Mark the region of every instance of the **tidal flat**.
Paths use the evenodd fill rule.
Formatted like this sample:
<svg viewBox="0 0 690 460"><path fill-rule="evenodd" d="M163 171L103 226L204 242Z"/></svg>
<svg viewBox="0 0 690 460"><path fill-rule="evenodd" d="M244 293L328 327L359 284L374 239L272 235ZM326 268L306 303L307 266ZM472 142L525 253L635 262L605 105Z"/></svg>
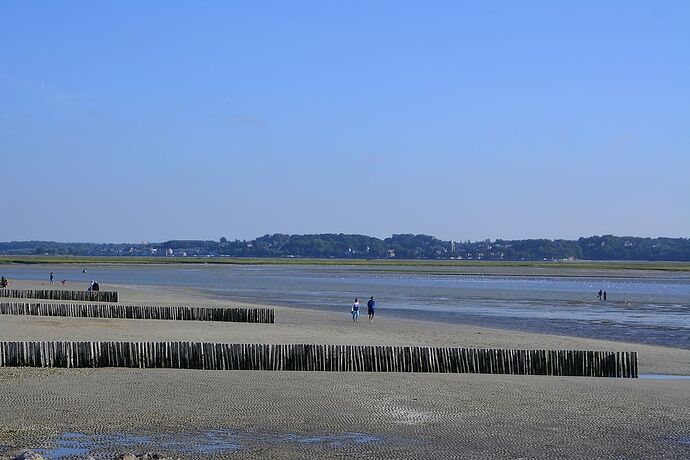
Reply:
<svg viewBox="0 0 690 460"><path fill-rule="evenodd" d="M689 458L690 450L690 380L584 378L454 374L412 374L179 370L163 369L52 369L0 368L0 455L8 456L24 447L38 450L49 458L113 458L117 453L155 451L186 458L454 458ZM0 316L1 340L177 340L243 343L321 343L374 345L420 345L513 348L539 348L638 351L641 374L690 375L690 349L498 328L399 316L387 310L385 300L374 322L349 320L349 299L320 308L255 301L251 304L275 307L276 324L265 324L6 316ZM227 290L180 285L179 279L196 280L190 272L160 274L160 285L109 283L97 267L87 267L87 276L97 276L104 289L119 291L121 304L238 306L250 304L247 300L231 300ZM45 281L12 279L13 287L40 287ZM234 275L240 288L247 278L234 272L215 281L222 284ZM87 285L75 275L68 281L77 288ZM383 277L394 292L397 281ZM288 282L290 276L268 275ZM36 274L45 274L44 266Z"/></svg>

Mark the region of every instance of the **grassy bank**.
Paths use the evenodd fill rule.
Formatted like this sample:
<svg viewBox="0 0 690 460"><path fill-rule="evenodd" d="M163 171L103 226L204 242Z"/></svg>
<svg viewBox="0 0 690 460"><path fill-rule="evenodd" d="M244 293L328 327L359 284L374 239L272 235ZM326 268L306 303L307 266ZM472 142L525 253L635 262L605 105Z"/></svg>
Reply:
<svg viewBox="0 0 690 460"><path fill-rule="evenodd" d="M218 264L241 265L311 265L393 267L514 267L560 269L633 270L679 271L684 272L690 271L690 262L612 261L479 261L457 260L435 260L347 259L281 258L184 257L117 257L41 256L0 256L0 264L136 264L141 265L170 264Z"/></svg>

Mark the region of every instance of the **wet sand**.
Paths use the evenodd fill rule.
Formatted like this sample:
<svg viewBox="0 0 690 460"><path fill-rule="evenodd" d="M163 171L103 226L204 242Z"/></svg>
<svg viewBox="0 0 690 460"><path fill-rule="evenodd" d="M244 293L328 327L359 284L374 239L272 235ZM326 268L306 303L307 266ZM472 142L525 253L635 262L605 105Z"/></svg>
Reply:
<svg viewBox="0 0 690 460"><path fill-rule="evenodd" d="M178 454L185 458L306 458L514 458L690 458L690 381L632 380L484 375L392 374L108 369L0 369L0 455L22 447L50 449L63 446L82 456L86 449L99 459L115 452L155 450ZM628 350L639 351L641 374L690 374L690 350L388 318L380 315L373 324L364 319L353 325L346 310L340 314L279 306L274 325L164 321L110 320L0 316L0 340L194 340L231 342L426 345L484 347ZM230 305L188 289L105 286L101 289L118 289L123 303L210 305ZM13 287L36 287L36 283L13 282ZM63 433L82 433L75 437Z"/></svg>

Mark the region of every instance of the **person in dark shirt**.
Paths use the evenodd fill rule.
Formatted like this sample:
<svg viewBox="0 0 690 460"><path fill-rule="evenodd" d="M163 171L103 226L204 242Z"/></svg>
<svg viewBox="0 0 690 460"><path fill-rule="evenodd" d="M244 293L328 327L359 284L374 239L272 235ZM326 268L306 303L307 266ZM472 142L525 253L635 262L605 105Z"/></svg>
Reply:
<svg viewBox="0 0 690 460"><path fill-rule="evenodd" d="M372 296L368 302L367 304L369 321L374 321L376 303L373 296Z"/></svg>
<svg viewBox="0 0 690 460"><path fill-rule="evenodd" d="M603 300L606 301L607 299L607 293L605 290L603 293Z"/></svg>

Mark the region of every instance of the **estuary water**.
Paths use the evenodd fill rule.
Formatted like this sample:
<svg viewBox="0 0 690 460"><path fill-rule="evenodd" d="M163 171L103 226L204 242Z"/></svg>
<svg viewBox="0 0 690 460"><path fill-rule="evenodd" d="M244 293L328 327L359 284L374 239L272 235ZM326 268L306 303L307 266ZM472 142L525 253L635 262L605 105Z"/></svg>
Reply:
<svg viewBox="0 0 690 460"><path fill-rule="evenodd" d="M87 273L83 275L81 266L0 265L0 274L12 279L47 280L49 271L55 272L55 279L83 282L94 279L103 284L117 284L188 287L202 290L216 297L262 304L286 305L342 312L346 320L352 302L357 296L364 305L370 296L377 298L377 315L403 317L435 322L453 322L499 328L690 348L690 277L686 274L637 277L579 277L431 274L407 269L335 266L292 266L272 265L250 266L189 265L163 266L87 266ZM599 301L596 294L601 289L607 291L608 301Z"/></svg>

